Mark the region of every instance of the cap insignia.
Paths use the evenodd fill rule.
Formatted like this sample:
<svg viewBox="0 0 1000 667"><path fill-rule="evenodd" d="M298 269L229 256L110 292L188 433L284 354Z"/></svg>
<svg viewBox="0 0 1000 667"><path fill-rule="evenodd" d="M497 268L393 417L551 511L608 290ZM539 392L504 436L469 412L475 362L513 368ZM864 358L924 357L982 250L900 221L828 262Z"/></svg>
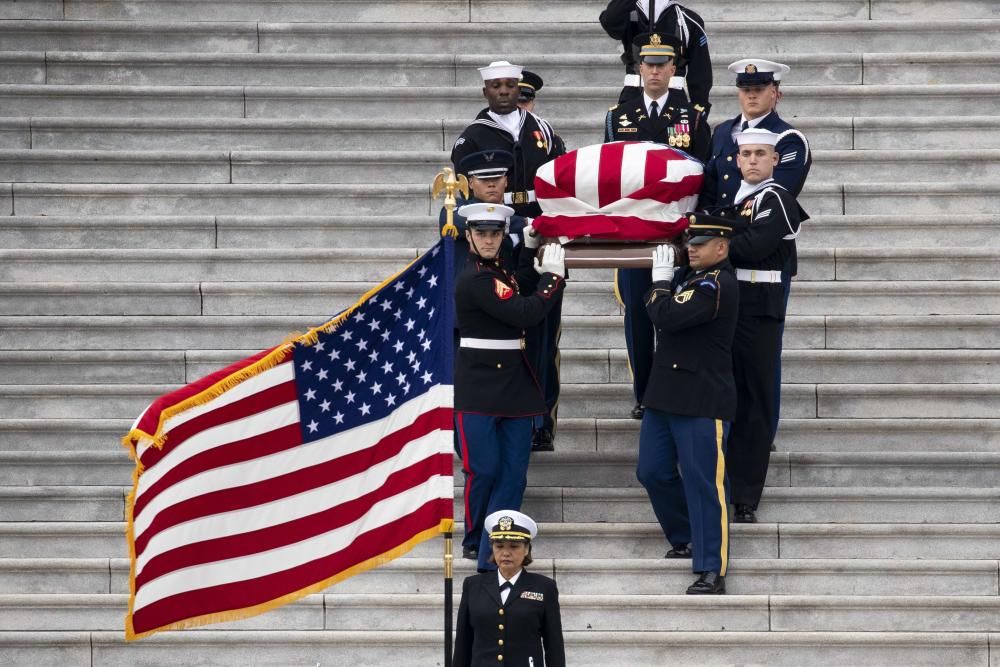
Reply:
<svg viewBox="0 0 1000 667"><path fill-rule="evenodd" d="M757 73L758 70L755 64L748 64L745 68L745 73L746 73L750 74Z"/></svg>
<svg viewBox="0 0 1000 667"><path fill-rule="evenodd" d="M486 211L491 213L495 211L495 207L493 206L491 206L486 208Z"/></svg>
<svg viewBox="0 0 1000 667"><path fill-rule="evenodd" d="M510 530L513 524L513 521L511 517L504 516L500 518L498 523L500 530L505 532Z"/></svg>
<svg viewBox="0 0 1000 667"><path fill-rule="evenodd" d="M655 33L650 36L649 44L653 46L661 46L662 42L661 37Z"/></svg>

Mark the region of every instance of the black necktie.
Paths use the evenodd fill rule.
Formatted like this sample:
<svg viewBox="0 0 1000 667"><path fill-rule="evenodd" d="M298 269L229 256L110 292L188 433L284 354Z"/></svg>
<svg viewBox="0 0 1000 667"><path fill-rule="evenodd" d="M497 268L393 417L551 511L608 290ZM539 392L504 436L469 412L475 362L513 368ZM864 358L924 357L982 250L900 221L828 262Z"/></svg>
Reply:
<svg viewBox="0 0 1000 667"><path fill-rule="evenodd" d="M741 123L740 132L745 131L749 128L749 121L745 120Z"/></svg>
<svg viewBox="0 0 1000 667"><path fill-rule="evenodd" d="M512 589L512 585L509 581L505 581L504 583L500 585L500 591L501 593L506 590Z"/></svg>
<svg viewBox="0 0 1000 667"><path fill-rule="evenodd" d="M658 105L657 101L653 101L650 106L650 111L649 115L650 119L654 121L658 119L659 112L658 111Z"/></svg>

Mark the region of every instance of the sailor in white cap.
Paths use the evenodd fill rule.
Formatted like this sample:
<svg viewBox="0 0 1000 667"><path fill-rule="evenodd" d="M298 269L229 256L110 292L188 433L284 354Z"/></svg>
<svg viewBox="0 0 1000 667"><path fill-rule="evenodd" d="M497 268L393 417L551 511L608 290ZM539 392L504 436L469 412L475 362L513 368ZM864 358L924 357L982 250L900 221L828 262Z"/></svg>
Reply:
<svg viewBox="0 0 1000 667"><path fill-rule="evenodd" d="M715 129L712 139L710 157L706 165L705 179L698 205L706 210L714 206L728 206L733 204L741 176L735 161L737 150L735 133L750 128L760 128L780 135L777 145L779 163L774 172L774 179L796 197L801 191L811 165L811 157L808 142L803 134L781 118L776 111L776 105L781 96L780 85L783 75L791 71L787 65L764 59L750 58L736 61L729 66L729 71L735 73L741 112L739 116L720 123Z"/></svg>
<svg viewBox="0 0 1000 667"><path fill-rule="evenodd" d="M499 509L520 507L527 481L533 418L546 412L545 399L524 351L525 330L540 323L552 308L565 285L565 253L559 244L546 245L537 259L532 252L521 252L516 274L506 269L499 255L513 209L499 204L479 203L462 206L457 212L466 219L469 257L455 284L455 314L459 336L454 375L455 430L465 475L465 535L462 557L478 560L479 570L491 570L488 535L484 531L485 516Z"/></svg>
<svg viewBox="0 0 1000 667"><path fill-rule="evenodd" d="M779 407L774 385L780 381L780 353L787 298L784 285L790 279L787 268L795 253L795 242L801 223L809 217L799 206L793 194L773 177L781 159L775 145L780 145L781 135L758 127L736 133L738 151L735 162L743 175L734 197L734 205L709 210L713 215L745 222L747 226L730 238L729 255L739 283L740 304L733 347L733 369L737 390L737 411L729 436L726 466L730 479L735 522L756 523L756 511L764 485Z"/></svg>
<svg viewBox="0 0 1000 667"><path fill-rule="evenodd" d="M499 569L465 578L458 614L453 665L457 667L506 664L562 667L566 665L557 587L553 579L524 570L531 562L531 541L537 533L537 525L530 517L516 510L501 509L486 516L492 560Z"/></svg>

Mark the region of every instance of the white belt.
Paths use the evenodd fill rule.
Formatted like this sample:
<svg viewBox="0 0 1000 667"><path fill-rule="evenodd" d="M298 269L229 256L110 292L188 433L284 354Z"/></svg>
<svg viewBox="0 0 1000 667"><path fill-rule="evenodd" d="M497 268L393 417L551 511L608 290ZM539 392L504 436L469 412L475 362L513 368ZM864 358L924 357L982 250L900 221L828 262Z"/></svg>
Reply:
<svg viewBox="0 0 1000 667"><path fill-rule="evenodd" d="M504 203L508 205L513 204L524 204L531 203L536 201L536 195L534 190L526 190L528 191L508 192L504 192L503 199Z"/></svg>
<svg viewBox="0 0 1000 667"><path fill-rule="evenodd" d="M782 272L779 270L755 270L736 268L735 270L736 276L739 281L754 283L780 283L782 280Z"/></svg>
<svg viewBox="0 0 1000 667"><path fill-rule="evenodd" d="M626 74L624 78L624 86L629 87L639 87L642 85L640 76L637 74Z"/></svg>
<svg viewBox="0 0 1000 667"><path fill-rule="evenodd" d="M468 348L498 350L519 350L523 348L523 339L493 339L471 338L461 337L459 346Z"/></svg>

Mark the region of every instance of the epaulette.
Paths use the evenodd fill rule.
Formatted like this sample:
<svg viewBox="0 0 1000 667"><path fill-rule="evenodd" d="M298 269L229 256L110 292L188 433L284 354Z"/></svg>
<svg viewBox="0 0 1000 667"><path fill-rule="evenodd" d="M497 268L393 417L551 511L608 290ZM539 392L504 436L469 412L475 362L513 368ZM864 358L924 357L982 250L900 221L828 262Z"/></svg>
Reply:
<svg viewBox="0 0 1000 667"><path fill-rule="evenodd" d="M619 105L616 105L609 107L608 111L613 111L618 108Z"/></svg>
<svg viewBox="0 0 1000 667"><path fill-rule="evenodd" d="M698 104L694 104L693 107L696 110L701 113L704 113L705 109L704 105Z"/></svg>

